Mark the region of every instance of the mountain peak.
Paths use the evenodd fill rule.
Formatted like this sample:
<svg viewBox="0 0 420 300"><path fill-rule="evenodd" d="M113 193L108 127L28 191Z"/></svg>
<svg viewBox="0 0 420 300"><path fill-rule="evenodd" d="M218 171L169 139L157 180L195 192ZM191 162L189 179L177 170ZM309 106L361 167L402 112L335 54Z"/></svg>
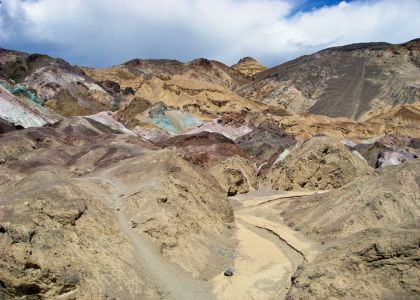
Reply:
<svg viewBox="0 0 420 300"><path fill-rule="evenodd" d="M265 70L267 68L261 64L255 59L249 56L247 56L240 59L237 64L236 64L231 67L242 73L249 76L252 76Z"/></svg>
<svg viewBox="0 0 420 300"><path fill-rule="evenodd" d="M252 57L248 56L241 58L238 62L237 64L244 63L250 63L250 62L254 63L258 63L258 61Z"/></svg>

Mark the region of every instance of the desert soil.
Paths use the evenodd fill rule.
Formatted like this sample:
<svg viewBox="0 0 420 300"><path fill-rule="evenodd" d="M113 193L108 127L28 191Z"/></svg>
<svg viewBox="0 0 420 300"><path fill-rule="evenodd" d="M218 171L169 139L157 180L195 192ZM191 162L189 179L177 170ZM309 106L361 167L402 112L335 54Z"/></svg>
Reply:
<svg viewBox="0 0 420 300"><path fill-rule="evenodd" d="M214 286L213 293L220 299L284 299L291 283L291 277L299 265L305 261L310 262L319 253L322 248L320 244L307 238L300 233L277 221L273 222L270 216L273 211L271 207L279 202L288 200L292 198L319 193L315 191L281 192L267 189L262 189L258 191L230 198L234 201L238 243L233 268L235 274L231 277L227 277L221 274L213 279Z"/></svg>
<svg viewBox="0 0 420 300"><path fill-rule="evenodd" d="M272 206L282 201L288 201L292 198L315 194L319 191L301 191L283 192L265 189L230 198L235 207L235 219L237 245L234 254L234 262L232 266L225 266L232 268L234 275L229 277L221 273L209 281L195 278L176 265L163 258L158 247L145 235L134 230L131 226L124 204L123 185L110 175L112 168L103 171L95 172L92 176L79 179L92 181L92 185L99 184L107 185L112 193L113 203L108 203L117 215L118 222L122 232L129 240L136 253L136 264L139 269L143 270L151 285L155 287L159 295L164 299L284 299L291 283L291 276L304 261L309 262L318 254L322 248L320 244L307 238L307 237L270 217L273 211Z"/></svg>

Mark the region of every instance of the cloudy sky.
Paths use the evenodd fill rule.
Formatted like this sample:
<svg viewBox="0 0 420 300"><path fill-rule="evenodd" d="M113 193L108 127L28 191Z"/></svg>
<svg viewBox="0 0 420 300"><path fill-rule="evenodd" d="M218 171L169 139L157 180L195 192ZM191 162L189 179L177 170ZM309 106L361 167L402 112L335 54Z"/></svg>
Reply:
<svg viewBox="0 0 420 300"><path fill-rule="evenodd" d="M230 65L243 56L252 56L268 66L273 66L292 58L328 47L358 42L379 41L398 43L420 37L420 0L374 0L352 1L315 0L131 0L0 0L0 47L30 52L45 53L55 57L61 57L74 64L93 66L107 66L120 63L133 58L174 58L185 62L200 57L216 59Z"/></svg>

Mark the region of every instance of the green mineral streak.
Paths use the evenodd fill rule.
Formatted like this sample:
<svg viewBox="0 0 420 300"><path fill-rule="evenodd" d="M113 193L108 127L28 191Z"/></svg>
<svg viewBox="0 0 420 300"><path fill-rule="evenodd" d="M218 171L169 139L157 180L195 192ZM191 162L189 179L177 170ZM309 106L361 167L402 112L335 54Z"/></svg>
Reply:
<svg viewBox="0 0 420 300"><path fill-rule="evenodd" d="M180 122L183 128L188 129L200 126L202 123L202 121L193 115L188 113L184 113L181 117Z"/></svg>
<svg viewBox="0 0 420 300"><path fill-rule="evenodd" d="M14 85L16 86L3 83L0 83L3 87L7 89L11 94L16 95L22 94L23 95L27 98L36 103L42 105L42 102L36 93L31 91L28 87L24 86Z"/></svg>
<svg viewBox="0 0 420 300"><path fill-rule="evenodd" d="M156 116L151 119L151 123L160 128L168 132L169 133L174 135L178 133L178 131L176 127L173 123L171 119L170 119L165 115L159 115L157 116Z"/></svg>

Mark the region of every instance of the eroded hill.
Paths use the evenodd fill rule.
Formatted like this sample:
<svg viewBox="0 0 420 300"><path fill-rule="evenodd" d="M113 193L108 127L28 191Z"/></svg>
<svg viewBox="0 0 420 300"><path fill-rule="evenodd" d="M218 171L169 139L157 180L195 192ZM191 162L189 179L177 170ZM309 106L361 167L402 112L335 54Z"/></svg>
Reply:
<svg viewBox="0 0 420 300"><path fill-rule="evenodd" d="M389 105L393 106L413 103L419 101L420 53L420 40L417 39L403 44L395 45L383 43L376 43L356 44L323 50L314 54L301 57L257 74L255 81L242 88L239 94L253 100L276 106L296 112L307 112L335 117L347 117L353 119L358 119L367 111Z"/></svg>

